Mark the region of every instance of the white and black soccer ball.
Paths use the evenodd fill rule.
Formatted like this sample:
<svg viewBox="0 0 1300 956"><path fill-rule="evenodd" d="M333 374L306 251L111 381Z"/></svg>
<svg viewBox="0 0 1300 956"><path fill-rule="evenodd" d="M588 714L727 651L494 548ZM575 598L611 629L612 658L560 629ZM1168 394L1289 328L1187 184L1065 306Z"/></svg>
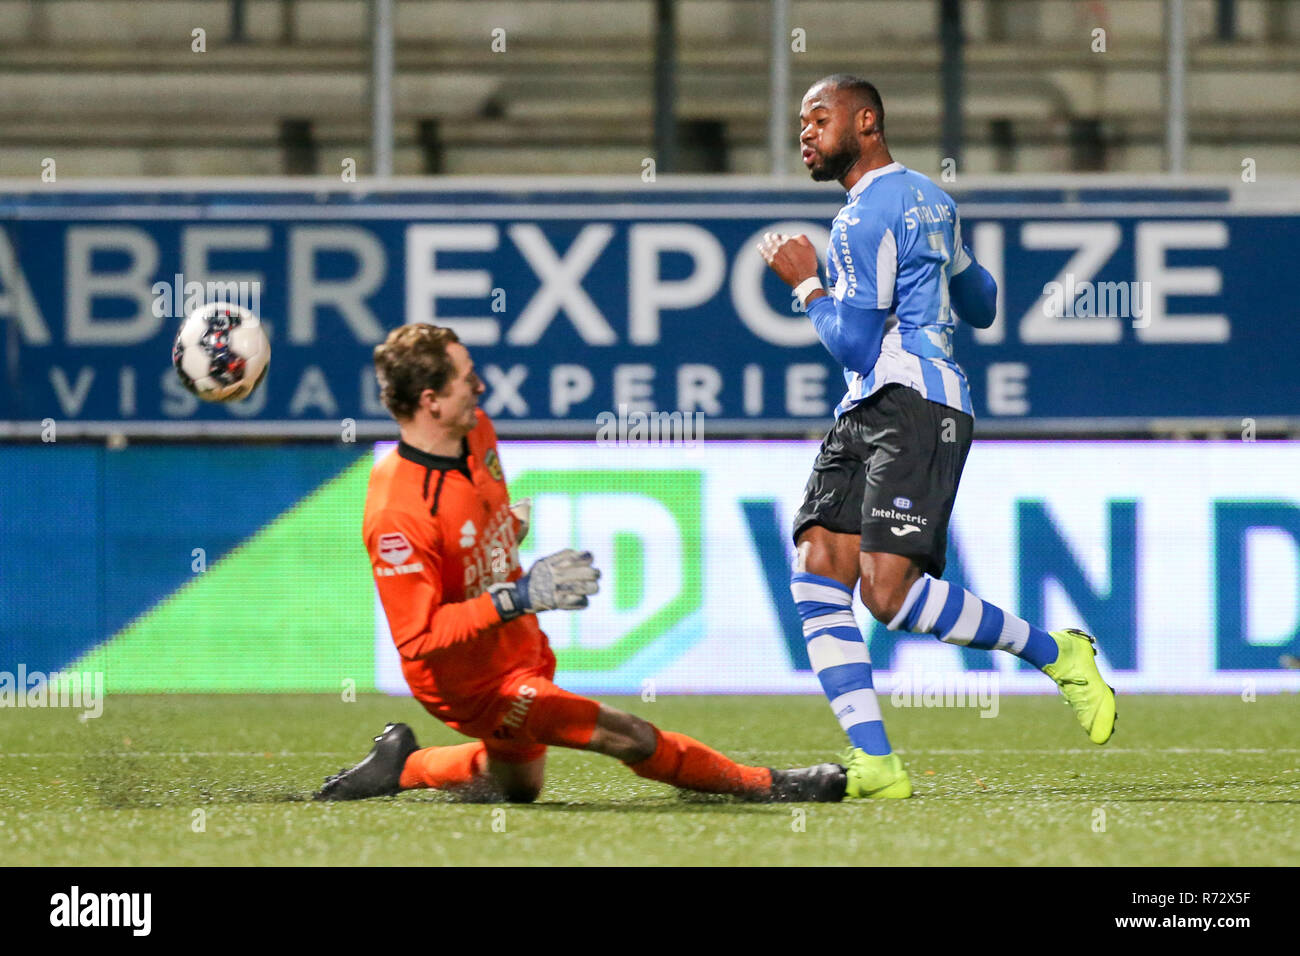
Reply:
<svg viewBox="0 0 1300 956"><path fill-rule="evenodd" d="M205 401L224 402L241 400L251 394L265 377L269 365L270 343L258 317L247 309L235 304L217 302L207 304L191 313L181 324L173 348L173 363L180 379L187 389Z"/></svg>

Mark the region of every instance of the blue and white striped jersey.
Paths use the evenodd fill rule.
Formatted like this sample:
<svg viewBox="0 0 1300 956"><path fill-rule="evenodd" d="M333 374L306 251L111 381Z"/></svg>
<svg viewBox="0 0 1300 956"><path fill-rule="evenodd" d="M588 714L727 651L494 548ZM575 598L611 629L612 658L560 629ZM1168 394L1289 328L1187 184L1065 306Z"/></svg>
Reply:
<svg viewBox="0 0 1300 956"><path fill-rule="evenodd" d="M956 202L930 179L895 162L867 173L854 185L832 225L827 264L831 293L837 303L863 310L887 310L879 356L871 369L845 370L847 391L834 413L838 417L889 383L899 383L915 389L928 399L973 415L968 379L953 357L954 316L949 303L949 279L971 263L963 251Z"/></svg>

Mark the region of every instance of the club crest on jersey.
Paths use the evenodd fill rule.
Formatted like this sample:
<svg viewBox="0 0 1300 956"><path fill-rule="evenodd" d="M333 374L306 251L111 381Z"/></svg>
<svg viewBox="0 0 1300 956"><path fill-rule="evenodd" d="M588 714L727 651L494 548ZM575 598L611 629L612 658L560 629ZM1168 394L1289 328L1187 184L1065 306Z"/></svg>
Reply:
<svg viewBox="0 0 1300 956"><path fill-rule="evenodd" d="M388 564L396 566L403 564L413 553L413 548L402 533L387 533L380 536L378 544L379 557Z"/></svg>
<svg viewBox="0 0 1300 956"><path fill-rule="evenodd" d="M498 454L495 448L490 448L484 456L484 466L493 479L500 481L503 480L503 471L500 463Z"/></svg>

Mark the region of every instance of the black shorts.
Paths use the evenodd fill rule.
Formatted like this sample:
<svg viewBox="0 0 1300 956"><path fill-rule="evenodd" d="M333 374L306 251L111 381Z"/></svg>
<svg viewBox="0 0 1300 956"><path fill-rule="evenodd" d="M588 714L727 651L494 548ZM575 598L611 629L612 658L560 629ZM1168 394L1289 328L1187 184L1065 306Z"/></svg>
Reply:
<svg viewBox="0 0 1300 956"><path fill-rule="evenodd" d="M897 554L913 558L930 574L941 577L946 562L947 528L973 432L973 418L957 409L930 401L911 387L891 383L840 417L825 437L806 487L804 501L794 520L795 541L809 526L821 526L835 533L861 535L861 551Z"/></svg>

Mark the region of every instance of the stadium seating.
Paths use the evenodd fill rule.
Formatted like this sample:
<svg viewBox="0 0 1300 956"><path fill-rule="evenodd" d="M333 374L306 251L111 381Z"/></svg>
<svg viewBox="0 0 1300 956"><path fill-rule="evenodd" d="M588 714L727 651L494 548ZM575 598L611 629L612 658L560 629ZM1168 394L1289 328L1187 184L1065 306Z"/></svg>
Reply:
<svg viewBox="0 0 1300 956"><path fill-rule="evenodd" d="M60 178L129 175L264 175L292 171L337 172L346 157L369 169L367 4L358 0L245 0L240 36L232 36L232 1L0 0L0 176L34 176L47 155L56 158ZM649 0L473 2L397 0L396 172L635 174L652 152L653 3ZM1140 173L1159 171L1163 157L1163 20L1160 0L1087 3L974 0L966 5L966 171L1036 172L1100 169ZM1249 155L1265 170L1294 171L1300 136L1300 4L1239 0L1236 38L1218 40L1211 0L1189 2L1189 172L1231 173ZM848 69L872 77L885 92L891 145L898 158L925 171L938 170L941 117L937 4L926 0L793 0L789 26L805 31L806 51L792 55L792 97L821 74ZM758 0L681 0L678 6L679 66L676 78L684 171L767 172L767 4ZM792 98L788 169L798 173ZM205 30L206 53L191 51L195 29ZM1106 52L1093 52L1095 28L1105 29ZM504 30L505 52L491 51L494 29Z"/></svg>

